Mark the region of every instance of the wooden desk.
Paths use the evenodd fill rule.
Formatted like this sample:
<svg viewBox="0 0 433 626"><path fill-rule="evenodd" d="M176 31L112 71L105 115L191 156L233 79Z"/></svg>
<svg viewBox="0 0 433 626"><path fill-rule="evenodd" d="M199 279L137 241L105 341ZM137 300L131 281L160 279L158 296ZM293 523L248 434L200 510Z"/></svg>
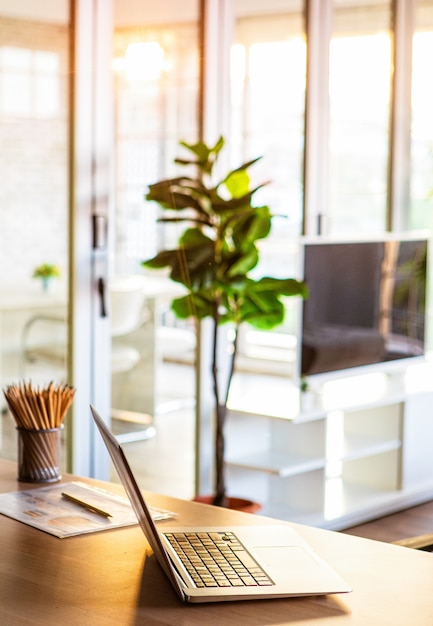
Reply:
<svg viewBox="0 0 433 626"><path fill-rule="evenodd" d="M321 626L337 625L376 626L431 626L433 622L433 555L405 548L309 527L297 526L298 530L311 544L355 588L352 594L295 599L236 602L207 605L185 605L180 602L152 556L146 556L146 542L139 526L64 539L60 539L0 515L0 623L4 626L31 625L154 626L158 625L189 626L274 626L278 625ZM178 522L183 525L228 523L243 524L268 523L268 519L150 494L150 502L179 512ZM10 491L29 487L16 481L16 465L8 461L0 461L0 491ZM109 489L120 490L118 486L110 485Z"/></svg>

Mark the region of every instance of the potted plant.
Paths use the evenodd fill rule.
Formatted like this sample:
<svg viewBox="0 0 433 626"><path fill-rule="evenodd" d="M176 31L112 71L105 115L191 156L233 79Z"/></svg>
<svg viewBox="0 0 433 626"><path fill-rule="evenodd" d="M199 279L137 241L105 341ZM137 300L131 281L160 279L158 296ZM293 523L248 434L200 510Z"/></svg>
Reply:
<svg viewBox="0 0 433 626"><path fill-rule="evenodd" d="M306 286L293 278L282 279L269 277L255 278L250 274L259 262L258 240L266 238L270 232L272 215L268 206L252 206L253 195L264 185L251 189L248 170L259 158L252 160L229 172L219 181L213 181L214 167L224 143L222 136L213 147L201 142L195 144L179 143L191 154L190 158L174 160L177 164L195 168L195 174L166 179L149 186L146 200L157 202L166 213L161 222L185 222L185 228L179 239L177 248L160 251L156 256L143 262L144 266L155 269L170 268L170 278L186 287L186 295L172 300L172 309L177 317L183 319L192 318L199 321L210 317L213 323L211 368L215 408L215 491L213 503L220 506L226 503L226 490L224 464L224 431L230 387L236 364L239 331L241 324L247 323L258 329L271 329L283 322L285 313L284 298L288 296L306 296ZM223 389L220 383L219 333L221 326L229 322L234 330L230 354L229 373Z"/></svg>
<svg viewBox="0 0 433 626"><path fill-rule="evenodd" d="M315 397L314 399L314 394L307 377L303 375L300 381L300 400L301 410L307 412L313 409L314 403Z"/></svg>
<svg viewBox="0 0 433 626"><path fill-rule="evenodd" d="M53 264L43 263L35 268L32 275L33 278L40 278L42 281L43 289L48 291L52 279L60 277L60 270L57 266Z"/></svg>

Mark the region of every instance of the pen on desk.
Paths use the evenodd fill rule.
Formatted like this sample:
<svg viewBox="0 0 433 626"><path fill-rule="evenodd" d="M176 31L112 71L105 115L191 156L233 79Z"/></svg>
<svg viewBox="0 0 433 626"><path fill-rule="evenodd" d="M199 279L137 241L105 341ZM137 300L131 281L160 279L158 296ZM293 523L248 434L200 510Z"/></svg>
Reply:
<svg viewBox="0 0 433 626"><path fill-rule="evenodd" d="M111 513L99 508L68 493L62 492L61 496L68 500L89 510L90 511L105 517L112 517Z"/></svg>

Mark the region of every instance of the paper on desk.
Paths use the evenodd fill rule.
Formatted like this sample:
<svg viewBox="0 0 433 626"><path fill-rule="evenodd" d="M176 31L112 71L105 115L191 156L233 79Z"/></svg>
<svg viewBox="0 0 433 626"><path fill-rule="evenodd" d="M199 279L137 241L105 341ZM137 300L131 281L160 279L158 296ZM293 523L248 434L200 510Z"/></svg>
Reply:
<svg viewBox="0 0 433 626"><path fill-rule="evenodd" d="M61 538L137 524L137 519L128 499L80 482L67 482L45 487L0 494L0 513ZM61 495L63 491L68 493L90 504L107 511L112 515L109 519L65 499ZM172 518L175 514L166 510L151 507L152 515L155 521Z"/></svg>

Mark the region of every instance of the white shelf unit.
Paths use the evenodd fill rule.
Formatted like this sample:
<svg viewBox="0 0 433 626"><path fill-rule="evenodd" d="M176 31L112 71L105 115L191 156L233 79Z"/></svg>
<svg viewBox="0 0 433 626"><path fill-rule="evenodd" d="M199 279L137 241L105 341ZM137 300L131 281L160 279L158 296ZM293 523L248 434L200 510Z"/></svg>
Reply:
<svg viewBox="0 0 433 626"><path fill-rule="evenodd" d="M226 436L227 480L230 493L253 499L262 503L262 514L326 528L341 529L433 498L433 374L431 380L432 390L421 386L405 384L396 391L392 378L376 397L366 392L354 395L352 404L341 394L341 406L334 400L323 403L307 413L289 411L290 417L260 414L249 411L231 410L227 421ZM343 378L340 382L343 387L346 382Z"/></svg>

